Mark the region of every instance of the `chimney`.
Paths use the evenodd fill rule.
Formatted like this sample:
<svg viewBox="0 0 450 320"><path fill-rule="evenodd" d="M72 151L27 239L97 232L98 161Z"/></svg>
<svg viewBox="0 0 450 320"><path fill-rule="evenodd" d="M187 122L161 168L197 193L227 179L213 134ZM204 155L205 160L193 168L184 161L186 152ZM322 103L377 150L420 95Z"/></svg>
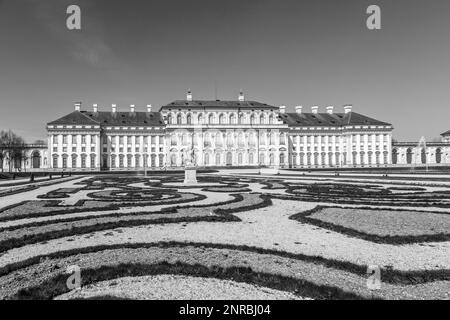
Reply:
<svg viewBox="0 0 450 320"><path fill-rule="evenodd" d="M93 104L93 112L96 113L98 112L98 105L97 104Z"/></svg>
<svg viewBox="0 0 450 320"><path fill-rule="evenodd" d="M151 104L147 104L147 111L148 113L152 112L152 105Z"/></svg>
<svg viewBox="0 0 450 320"><path fill-rule="evenodd" d="M280 113L285 113L286 107L284 106L280 106L279 109Z"/></svg>
<svg viewBox="0 0 450 320"><path fill-rule="evenodd" d="M112 113L116 113L117 109L116 104L112 104Z"/></svg>
<svg viewBox="0 0 450 320"><path fill-rule="evenodd" d="M133 113L135 112L135 106L136 105L132 104L130 106L130 112Z"/></svg>
<svg viewBox="0 0 450 320"><path fill-rule="evenodd" d="M192 94L190 89L189 88L187 93L186 100L188 101L192 101Z"/></svg>
<svg viewBox="0 0 450 320"><path fill-rule="evenodd" d="M302 112L302 106L296 106L295 109L296 113L301 114Z"/></svg>
<svg viewBox="0 0 450 320"><path fill-rule="evenodd" d="M345 105L344 108L345 115L346 114L352 111L352 105Z"/></svg>
<svg viewBox="0 0 450 320"><path fill-rule="evenodd" d="M244 95L242 89L241 89L239 93L238 101L239 100L240 101L244 101Z"/></svg>
<svg viewBox="0 0 450 320"><path fill-rule="evenodd" d="M75 110L76 111L80 111L81 109L81 102L76 102L75 104L74 102Z"/></svg>
<svg viewBox="0 0 450 320"><path fill-rule="evenodd" d="M334 106L329 106L325 108L327 109L326 110L328 114L333 114L333 112Z"/></svg>
<svg viewBox="0 0 450 320"><path fill-rule="evenodd" d="M311 109L311 111L313 114L317 114L318 112L318 108L320 107L316 106L312 106Z"/></svg>

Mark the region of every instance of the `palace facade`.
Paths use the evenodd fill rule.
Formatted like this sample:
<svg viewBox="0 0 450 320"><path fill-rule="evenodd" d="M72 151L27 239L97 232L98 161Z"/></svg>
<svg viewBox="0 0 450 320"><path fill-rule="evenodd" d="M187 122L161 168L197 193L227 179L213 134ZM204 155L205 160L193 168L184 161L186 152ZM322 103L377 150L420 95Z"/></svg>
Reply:
<svg viewBox="0 0 450 320"><path fill-rule="evenodd" d="M170 168L181 168L189 162L201 167L249 166L254 167L265 166L287 168L336 168L441 165L450 165L450 131L443 133L441 142L397 142L392 140L392 125L355 112L351 105L344 105L340 111L329 105L322 110L316 105L307 110L301 106L295 106L295 112L288 113L285 106L277 107L263 103L245 100L244 95L241 91L237 100L226 101L218 100L194 100L189 90L185 100L176 100L154 111L151 105L146 106L144 111L137 111L135 105L130 105L125 111L112 104L109 111L101 111L95 103L90 110L82 110L81 103L76 103L73 112L47 124L48 143L28 144L19 157L12 159L0 158L1 166L5 170L56 170L95 171L136 170Z"/></svg>
<svg viewBox="0 0 450 320"><path fill-rule="evenodd" d="M188 161L198 166L265 166L309 168L367 166L386 166L392 164L392 125L354 112L351 105L346 105L341 112L335 112L334 106L327 106L325 112L319 112L319 106L313 106L309 112L297 105L295 113L287 113L285 106L277 107L254 101L247 101L241 91L237 100L230 101L212 100L194 100L189 90L185 100L178 100L162 106L157 112L152 111L151 105L147 105L146 111L137 111L133 104L127 111L119 111L116 105L112 105L110 111L100 111L95 103L91 110L82 110L80 103L75 104L75 111L47 124L48 138L48 167L55 169L86 170L134 170L183 167Z"/></svg>

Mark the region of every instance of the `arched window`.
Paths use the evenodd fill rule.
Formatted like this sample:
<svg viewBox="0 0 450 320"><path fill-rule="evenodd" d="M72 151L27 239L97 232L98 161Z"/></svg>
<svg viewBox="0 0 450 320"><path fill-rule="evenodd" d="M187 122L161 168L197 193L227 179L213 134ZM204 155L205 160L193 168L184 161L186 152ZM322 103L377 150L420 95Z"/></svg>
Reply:
<svg viewBox="0 0 450 320"><path fill-rule="evenodd" d="M209 114L208 121L209 124L213 124L214 122L214 115L213 114Z"/></svg>
<svg viewBox="0 0 450 320"><path fill-rule="evenodd" d="M252 125L255 124L255 116L252 114L250 118L250 122Z"/></svg>
<svg viewBox="0 0 450 320"><path fill-rule="evenodd" d="M239 114L239 116L238 120L239 124L243 124L244 122L244 116L241 112L241 114Z"/></svg>
<svg viewBox="0 0 450 320"><path fill-rule="evenodd" d="M230 124L236 124L236 119L234 114L231 114L230 117Z"/></svg>
<svg viewBox="0 0 450 320"><path fill-rule="evenodd" d="M394 148L392 151L392 164L397 164L398 160L398 153L397 149Z"/></svg>
<svg viewBox="0 0 450 320"><path fill-rule="evenodd" d="M216 155L216 165L220 165L220 155L218 152Z"/></svg>
<svg viewBox="0 0 450 320"><path fill-rule="evenodd" d="M173 168L174 167L177 165L177 158L176 154L172 154L170 158L171 161L170 164Z"/></svg>
<svg viewBox="0 0 450 320"><path fill-rule="evenodd" d="M271 145L275 145L275 134L273 131L270 135L270 143Z"/></svg>
<svg viewBox="0 0 450 320"><path fill-rule="evenodd" d="M426 156L426 152L425 148L422 148L421 151L421 160L422 164L425 164L427 161Z"/></svg>
<svg viewBox="0 0 450 320"><path fill-rule="evenodd" d="M151 156L151 166L152 168L156 167L156 156L157 155L153 154Z"/></svg>
<svg viewBox="0 0 450 320"><path fill-rule="evenodd" d="M172 124L172 115L170 114L168 114L167 119L168 124Z"/></svg>
<svg viewBox="0 0 450 320"><path fill-rule="evenodd" d="M406 153L407 163L407 164L411 164L412 162L412 157L413 153L411 148L408 148Z"/></svg>
<svg viewBox="0 0 450 320"><path fill-rule="evenodd" d="M238 144L239 146L243 146L245 145L244 140L244 136L242 132L240 132L238 136Z"/></svg>
<svg viewBox="0 0 450 320"><path fill-rule="evenodd" d="M201 114L199 114L198 119L198 123L201 124L203 123L203 115Z"/></svg>
<svg viewBox="0 0 450 320"><path fill-rule="evenodd" d="M120 168L124 168L124 155L122 154L120 155L119 156L119 166Z"/></svg>
<svg viewBox="0 0 450 320"><path fill-rule="evenodd" d="M243 160L243 156L242 153L239 153L238 156L238 164L241 165L242 165Z"/></svg>
<svg viewBox="0 0 450 320"><path fill-rule="evenodd" d="M249 164L253 164L254 162L254 157L253 153L249 153Z"/></svg>
<svg viewBox="0 0 450 320"><path fill-rule="evenodd" d="M205 153L204 158L204 163L205 165L209 165L209 153Z"/></svg>
<svg viewBox="0 0 450 320"><path fill-rule="evenodd" d="M270 153L269 157L269 161L270 165L274 165L274 161L275 157L273 153Z"/></svg>
<svg viewBox="0 0 450 320"><path fill-rule="evenodd" d="M260 124L264 124L265 122L265 118L263 114L261 114L260 117Z"/></svg>
<svg viewBox="0 0 450 320"><path fill-rule="evenodd" d="M77 166L77 156L76 154L72 154L71 158L72 162L71 160L71 166L72 168L76 168Z"/></svg>
<svg viewBox="0 0 450 320"><path fill-rule="evenodd" d="M135 155L135 167L138 167L136 168L140 167L140 155Z"/></svg>
<svg viewBox="0 0 450 320"><path fill-rule="evenodd" d="M96 166L95 159L96 161L96 156L95 154L91 154L90 157L90 168L95 168Z"/></svg>
<svg viewBox="0 0 450 320"><path fill-rule="evenodd" d="M58 168L58 155L53 155L53 168Z"/></svg>
<svg viewBox="0 0 450 320"><path fill-rule="evenodd" d="M225 124L225 116L222 114L220 114L219 119L219 124Z"/></svg>
<svg viewBox="0 0 450 320"><path fill-rule="evenodd" d="M273 124L273 115L270 115L269 118L269 124Z"/></svg>
<svg viewBox="0 0 450 320"><path fill-rule="evenodd" d="M285 161L285 157L284 153L280 153L280 165L283 165Z"/></svg>
<svg viewBox="0 0 450 320"><path fill-rule="evenodd" d="M39 151L35 150L32 154L31 159L32 164L32 168L40 168L41 158ZM3 162L1 158L0 161L0 167L2 167ZM0 158L2 157L0 154Z"/></svg>
<svg viewBox="0 0 450 320"><path fill-rule="evenodd" d="M441 148L437 148L436 151L436 155L435 153L436 159L436 163L439 163L437 164L441 163L442 157L442 152Z"/></svg>
<svg viewBox="0 0 450 320"><path fill-rule="evenodd" d="M181 114L178 114L177 117L177 123L178 125L182 124L182 118Z"/></svg>
<svg viewBox="0 0 450 320"><path fill-rule="evenodd" d="M81 156L81 168L86 168L86 161L87 155L83 154Z"/></svg>
<svg viewBox="0 0 450 320"><path fill-rule="evenodd" d="M189 113L187 116L187 124L190 125L191 125L191 116Z"/></svg>

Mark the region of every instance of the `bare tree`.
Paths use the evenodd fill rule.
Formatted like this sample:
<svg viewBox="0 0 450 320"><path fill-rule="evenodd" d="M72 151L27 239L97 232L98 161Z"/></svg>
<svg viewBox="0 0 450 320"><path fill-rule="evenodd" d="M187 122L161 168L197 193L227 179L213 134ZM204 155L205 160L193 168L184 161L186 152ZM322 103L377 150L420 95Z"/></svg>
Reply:
<svg viewBox="0 0 450 320"><path fill-rule="evenodd" d="M10 130L8 131L0 131L0 150L1 154L2 172L3 170L3 162L6 160L8 163L8 167L10 173L13 167L14 162L20 163L20 168L23 160L24 162L26 158L26 145L24 139L16 134Z"/></svg>

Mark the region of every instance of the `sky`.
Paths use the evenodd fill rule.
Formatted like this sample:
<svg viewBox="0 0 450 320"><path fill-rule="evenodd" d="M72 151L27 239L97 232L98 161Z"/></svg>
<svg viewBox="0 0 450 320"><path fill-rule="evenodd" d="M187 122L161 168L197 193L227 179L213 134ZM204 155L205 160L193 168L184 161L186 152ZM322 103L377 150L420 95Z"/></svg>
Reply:
<svg viewBox="0 0 450 320"><path fill-rule="evenodd" d="M120 110L128 110L131 103L139 110L144 110L146 104L152 104L154 109L177 99L185 99L187 88L191 89L195 99L209 99L236 100L241 87L247 99L278 106L285 105L288 112L293 112L296 105L302 105L305 111L317 104L324 113L326 105L334 105L337 112L346 104L353 104L353 111L394 124L394 139L402 141L418 141L422 135L431 141L450 128L450 0L403 0L387 1L345 0L156 0L0 0L0 129L10 129L21 135L29 142L46 137L45 124L73 111L73 103L81 100L83 109L91 109L96 102L101 110L110 110L114 102ZM81 7L81 30L68 30L66 26L66 9L71 3ZM367 7L374 3L381 8L381 30L370 30L366 27Z"/></svg>

